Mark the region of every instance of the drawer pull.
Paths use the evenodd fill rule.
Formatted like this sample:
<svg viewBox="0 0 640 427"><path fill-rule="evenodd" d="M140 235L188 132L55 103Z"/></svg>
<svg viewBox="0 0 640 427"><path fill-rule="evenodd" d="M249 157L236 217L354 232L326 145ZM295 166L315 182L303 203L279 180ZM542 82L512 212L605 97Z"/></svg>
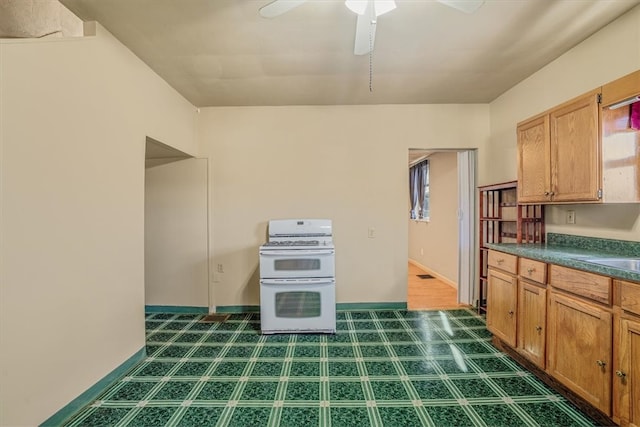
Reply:
<svg viewBox="0 0 640 427"><path fill-rule="evenodd" d="M535 270L535 268L528 268L527 271L528 274L531 275L532 275Z"/></svg>
<svg viewBox="0 0 640 427"><path fill-rule="evenodd" d="M601 360L597 360L596 362L598 366L604 368L606 366L606 362L605 362Z"/></svg>
<svg viewBox="0 0 640 427"><path fill-rule="evenodd" d="M498 259L496 260L497 264L501 264L506 260L502 259Z"/></svg>
<svg viewBox="0 0 640 427"><path fill-rule="evenodd" d="M536 326L536 328L535 328L538 333L540 333L542 331L542 327L540 326Z"/></svg>
<svg viewBox="0 0 640 427"><path fill-rule="evenodd" d="M622 371L618 370L614 373L619 377L622 378L626 377L626 373Z"/></svg>
<svg viewBox="0 0 640 427"><path fill-rule="evenodd" d="M514 311L512 310L508 312L509 316L512 317L513 317L514 313Z"/></svg>

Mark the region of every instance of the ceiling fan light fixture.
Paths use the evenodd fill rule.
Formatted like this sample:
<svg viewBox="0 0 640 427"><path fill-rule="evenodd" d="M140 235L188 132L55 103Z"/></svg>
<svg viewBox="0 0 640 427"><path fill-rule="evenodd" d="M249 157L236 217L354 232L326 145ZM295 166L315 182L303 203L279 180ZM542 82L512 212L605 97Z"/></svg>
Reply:
<svg viewBox="0 0 640 427"><path fill-rule="evenodd" d="M365 13L368 0L345 0L345 4L348 9L355 13L359 15L363 15Z"/></svg>
<svg viewBox="0 0 640 427"><path fill-rule="evenodd" d="M363 15L366 13L367 7L369 3L373 3L374 7L374 12L376 17L380 16L396 8L395 0L345 0L345 4L348 9L355 13L359 15Z"/></svg>
<svg viewBox="0 0 640 427"><path fill-rule="evenodd" d="M380 16L395 9L396 5L394 0L375 0L374 3L374 8L376 17Z"/></svg>

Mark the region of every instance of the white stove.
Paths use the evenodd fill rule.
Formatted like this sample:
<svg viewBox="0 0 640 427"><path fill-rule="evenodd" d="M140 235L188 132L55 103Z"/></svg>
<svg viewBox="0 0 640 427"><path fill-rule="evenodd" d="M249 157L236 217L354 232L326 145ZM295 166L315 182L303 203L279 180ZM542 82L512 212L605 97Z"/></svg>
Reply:
<svg viewBox="0 0 640 427"><path fill-rule="evenodd" d="M321 219L289 219L269 221L268 240L260 249L261 331L265 334L292 332L305 333L321 332L326 333L335 333L336 328L335 313L335 249L333 244L332 225L331 220Z"/></svg>

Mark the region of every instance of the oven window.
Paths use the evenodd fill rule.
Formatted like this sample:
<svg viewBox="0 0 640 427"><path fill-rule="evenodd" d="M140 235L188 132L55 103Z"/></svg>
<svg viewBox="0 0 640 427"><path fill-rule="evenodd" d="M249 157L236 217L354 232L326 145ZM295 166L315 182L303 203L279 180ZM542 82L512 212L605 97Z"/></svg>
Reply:
<svg viewBox="0 0 640 427"><path fill-rule="evenodd" d="M319 317L321 313L321 296L320 292L301 291L292 291L290 292L280 292L275 294L275 316L278 318L302 318Z"/></svg>
<svg viewBox="0 0 640 427"><path fill-rule="evenodd" d="M279 259L274 261L274 269L277 271L297 271L320 270L320 259Z"/></svg>

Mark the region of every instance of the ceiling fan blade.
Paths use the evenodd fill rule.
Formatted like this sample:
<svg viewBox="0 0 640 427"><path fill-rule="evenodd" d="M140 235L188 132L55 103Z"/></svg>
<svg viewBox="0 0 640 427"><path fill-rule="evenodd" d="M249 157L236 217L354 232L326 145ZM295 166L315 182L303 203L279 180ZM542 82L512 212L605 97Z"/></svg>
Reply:
<svg viewBox="0 0 640 427"><path fill-rule="evenodd" d="M259 13L262 17L269 18L273 18L283 14L291 10L305 2L307 0L275 0L270 3L266 5L259 9Z"/></svg>
<svg viewBox="0 0 640 427"><path fill-rule="evenodd" d="M365 55L372 51L374 46L376 26L376 22L374 10L371 0L367 5L365 12L357 17L354 52L355 55Z"/></svg>
<svg viewBox="0 0 640 427"><path fill-rule="evenodd" d="M443 4L449 6L465 13L472 13L479 9L485 2L485 0L436 0Z"/></svg>

